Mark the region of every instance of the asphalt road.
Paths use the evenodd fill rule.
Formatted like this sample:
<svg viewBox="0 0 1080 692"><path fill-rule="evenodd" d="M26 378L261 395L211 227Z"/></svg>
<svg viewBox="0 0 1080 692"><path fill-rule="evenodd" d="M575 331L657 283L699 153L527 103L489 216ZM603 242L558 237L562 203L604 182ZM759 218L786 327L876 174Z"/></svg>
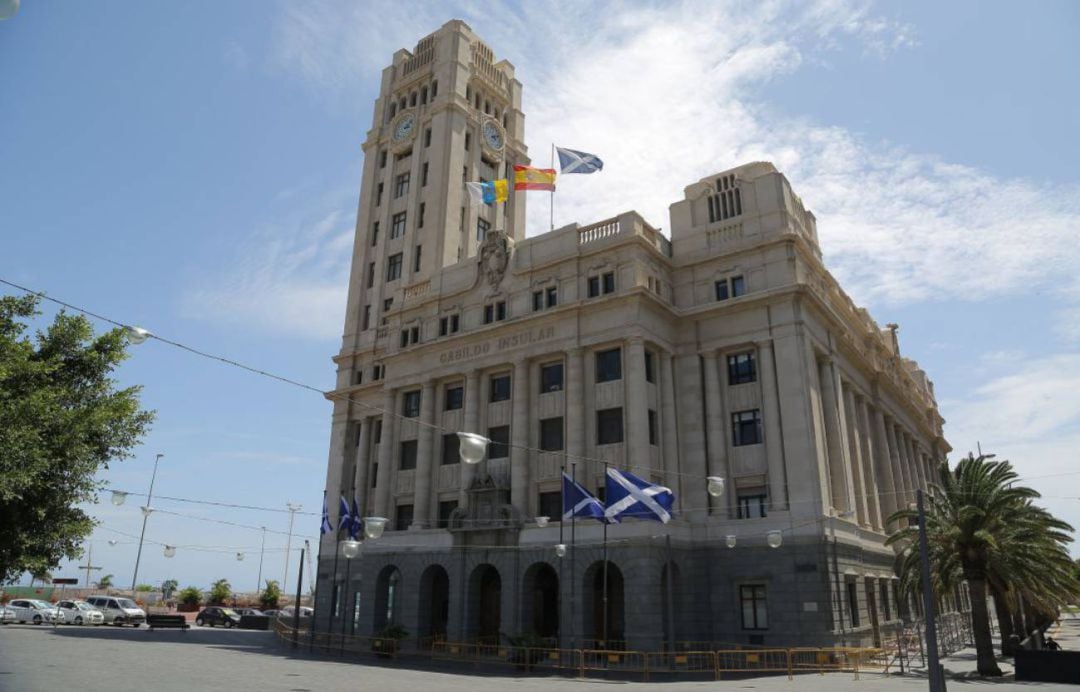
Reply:
<svg viewBox="0 0 1080 692"><path fill-rule="evenodd" d="M848 674L803 675L790 682L785 676L736 680L653 683L500 675L480 675L354 663L331 657L312 657L281 646L269 632L193 628L186 631L99 627L36 627L28 625L0 626L0 690L5 692L114 691L189 692L207 690L274 692L317 692L341 690L364 690L426 692L441 690L473 692L600 690L617 685L620 689L690 691L710 689L781 691L785 692L914 691L927 689L925 677L865 675L857 682ZM1016 684L1006 680L993 681L949 680L950 692L993 685L995 692L1041 689L1076 692L1076 686Z"/></svg>

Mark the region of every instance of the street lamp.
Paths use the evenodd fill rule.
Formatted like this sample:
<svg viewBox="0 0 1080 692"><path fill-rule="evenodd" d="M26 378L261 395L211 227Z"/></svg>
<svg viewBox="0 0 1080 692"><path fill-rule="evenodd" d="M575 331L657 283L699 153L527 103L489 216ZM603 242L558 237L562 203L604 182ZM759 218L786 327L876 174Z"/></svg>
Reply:
<svg viewBox="0 0 1080 692"><path fill-rule="evenodd" d="M245 558L245 554L242 552L237 552L236 555L236 560L239 561L243 561Z"/></svg>
<svg viewBox="0 0 1080 692"><path fill-rule="evenodd" d="M289 571L289 565L291 553L291 543L295 513L302 510L302 505L290 503L286 503L286 507L290 514L287 544L285 555L285 567L284 576L282 582L282 591L287 593L287 582Z"/></svg>
<svg viewBox="0 0 1080 692"><path fill-rule="evenodd" d="M773 530L768 532L767 537L767 542L768 546L775 549L780 547L783 541L782 532L778 530Z"/></svg>
<svg viewBox="0 0 1080 692"><path fill-rule="evenodd" d="M353 539L349 539L341 542L341 553L345 558L350 560L358 556L361 551L361 542Z"/></svg>
<svg viewBox="0 0 1080 692"><path fill-rule="evenodd" d="M491 440L479 434L463 432L458 432L459 442L459 454L462 461L467 464L473 465L479 463L483 458L486 453L487 447Z"/></svg>
<svg viewBox="0 0 1080 692"><path fill-rule="evenodd" d="M155 461L150 486L147 497L147 505L141 508L143 515L143 521L132 582L132 591L134 594L136 585L139 565L141 558L141 552L144 539L147 520L152 511L151 506L153 488L156 477L156 473L160 460L164 455L159 453L155 457ZM170 557L168 550L166 550L166 555Z"/></svg>
<svg viewBox="0 0 1080 692"><path fill-rule="evenodd" d="M723 494L725 486L725 480L723 477L713 476L707 476L707 490L709 495L713 497L721 497Z"/></svg>
<svg viewBox="0 0 1080 692"><path fill-rule="evenodd" d="M383 517L364 517L363 522L365 537L369 539L378 539L383 533L388 520Z"/></svg>
<svg viewBox="0 0 1080 692"><path fill-rule="evenodd" d="M163 553L166 558L173 558L176 553L176 546L165 545L164 548Z"/></svg>
<svg viewBox="0 0 1080 692"><path fill-rule="evenodd" d="M555 553L558 558L564 558L567 552L567 548L566 544L560 543L555 546Z"/></svg>
<svg viewBox="0 0 1080 692"><path fill-rule="evenodd" d="M725 538L726 547L731 548L735 548L737 541L737 535L727 535Z"/></svg>
<svg viewBox="0 0 1080 692"><path fill-rule="evenodd" d="M151 332L143 328L135 326L125 326L124 329L125 334L129 342L134 345L139 345L143 343L152 336Z"/></svg>
<svg viewBox="0 0 1080 692"><path fill-rule="evenodd" d="M129 493L122 491L117 491L112 491L111 501L114 506L120 506L124 504Z"/></svg>
<svg viewBox="0 0 1080 692"><path fill-rule="evenodd" d="M536 525L540 528L546 527L549 522L549 516L536 516L535 519Z"/></svg>

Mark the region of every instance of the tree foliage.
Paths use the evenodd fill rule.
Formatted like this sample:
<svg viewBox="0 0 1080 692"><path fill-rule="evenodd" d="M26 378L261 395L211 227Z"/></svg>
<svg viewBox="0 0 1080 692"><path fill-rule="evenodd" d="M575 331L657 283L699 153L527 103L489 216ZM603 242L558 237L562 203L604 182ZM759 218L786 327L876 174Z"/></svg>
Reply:
<svg viewBox="0 0 1080 692"><path fill-rule="evenodd" d="M178 587L178 581L174 579L169 579L162 582L161 589L163 599L167 601L167 600L171 599L172 595Z"/></svg>
<svg viewBox="0 0 1080 692"><path fill-rule="evenodd" d="M262 607L268 609L274 609L278 608L281 597L281 590L278 580L267 580L265 588L259 596L259 600Z"/></svg>
<svg viewBox="0 0 1080 692"><path fill-rule="evenodd" d="M107 589L113 585L113 574L108 574L101 577L98 582L98 587L103 589Z"/></svg>
<svg viewBox="0 0 1080 692"><path fill-rule="evenodd" d="M202 593L197 587L189 586L179 592L179 601L184 604L190 606L198 606L202 601Z"/></svg>
<svg viewBox="0 0 1080 692"><path fill-rule="evenodd" d="M118 328L96 336L88 319L59 312L48 327L28 336L28 322L38 316L38 297L0 297L0 479L0 584L15 578L23 572L39 572L57 566L62 559L77 559L81 553L79 545L92 529L94 521L79 505L93 500L102 483L94 477L112 461L128 458L153 421L153 413L139 409L139 386L119 389L110 375L125 358L126 340Z"/></svg>
<svg viewBox="0 0 1080 692"><path fill-rule="evenodd" d="M232 589L230 583L225 579L219 579L212 584L208 597L211 605L224 605L232 595Z"/></svg>

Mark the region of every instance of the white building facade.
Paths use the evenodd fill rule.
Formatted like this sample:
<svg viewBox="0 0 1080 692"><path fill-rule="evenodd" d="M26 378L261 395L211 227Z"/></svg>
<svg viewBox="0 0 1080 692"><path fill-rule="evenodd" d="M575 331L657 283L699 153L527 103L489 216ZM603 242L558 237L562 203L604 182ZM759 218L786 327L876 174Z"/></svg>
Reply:
<svg viewBox="0 0 1080 692"><path fill-rule="evenodd" d="M650 651L680 641L783 645L872 642L905 612L897 598L892 549L883 546L890 514L910 503L948 453L931 381L915 362L900 355L895 324L882 329L846 295L822 263L815 221L782 174L767 162L749 163L693 182L670 208L670 241L633 211L525 239L524 192L493 206L470 204L463 182L513 177L511 165L530 162L523 141L522 86L466 24L452 20L386 67L367 138L347 313L338 366L327 480L332 516L339 496L358 497L362 514L389 517L389 530L351 562L336 554L333 534L323 537L318 568L317 627L366 635L398 622L414 636L461 640L533 633L574 647L598 642ZM557 558L554 545L572 542L569 521L559 525L562 468L588 488L603 488L605 463L669 487L676 495L675 519L668 524L629 521L609 528L606 550L598 522L575 521L572 550ZM459 463L456 431L476 432L492 439L486 460L476 467ZM726 491L717 498L706 492L706 476L724 477ZM768 547L769 532L780 532L781 546Z"/></svg>

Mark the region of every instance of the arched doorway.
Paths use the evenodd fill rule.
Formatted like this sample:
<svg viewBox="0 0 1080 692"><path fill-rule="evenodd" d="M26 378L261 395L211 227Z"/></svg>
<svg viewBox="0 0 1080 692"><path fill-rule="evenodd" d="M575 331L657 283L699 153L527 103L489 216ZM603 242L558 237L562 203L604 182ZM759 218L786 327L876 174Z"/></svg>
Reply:
<svg viewBox="0 0 1080 692"><path fill-rule="evenodd" d="M493 565L483 564L474 569L470 579L470 594L471 612L469 630L475 637L498 644L501 624L501 578L499 572Z"/></svg>
<svg viewBox="0 0 1080 692"><path fill-rule="evenodd" d="M449 604L449 579L447 571L441 565L431 565L422 573L420 581L420 599L419 628L418 637L428 637L445 638L447 631Z"/></svg>
<svg viewBox="0 0 1080 692"><path fill-rule="evenodd" d="M681 575L678 567L673 561L668 563L661 569L661 585L660 596L662 604L662 626L665 645L669 642L677 641L678 627L681 620L682 610L680 601L681 587ZM671 587L669 592L669 579Z"/></svg>
<svg viewBox="0 0 1080 692"><path fill-rule="evenodd" d="M388 565L382 569L377 577L373 617L373 632L377 634L389 625L400 622L401 580L400 570L395 565Z"/></svg>
<svg viewBox="0 0 1080 692"><path fill-rule="evenodd" d="M604 598L605 571L604 562L598 561L588 568L584 576L585 587L584 630L589 638L596 640L598 646L613 648L621 645L625 638L624 591L624 580L620 569L613 562L607 561L607 574L606 605Z"/></svg>
<svg viewBox="0 0 1080 692"><path fill-rule="evenodd" d="M547 562L539 562L530 566L524 574L523 605L523 623L527 630L541 637L557 637L559 632L559 578L555 569Z"/></svg>

